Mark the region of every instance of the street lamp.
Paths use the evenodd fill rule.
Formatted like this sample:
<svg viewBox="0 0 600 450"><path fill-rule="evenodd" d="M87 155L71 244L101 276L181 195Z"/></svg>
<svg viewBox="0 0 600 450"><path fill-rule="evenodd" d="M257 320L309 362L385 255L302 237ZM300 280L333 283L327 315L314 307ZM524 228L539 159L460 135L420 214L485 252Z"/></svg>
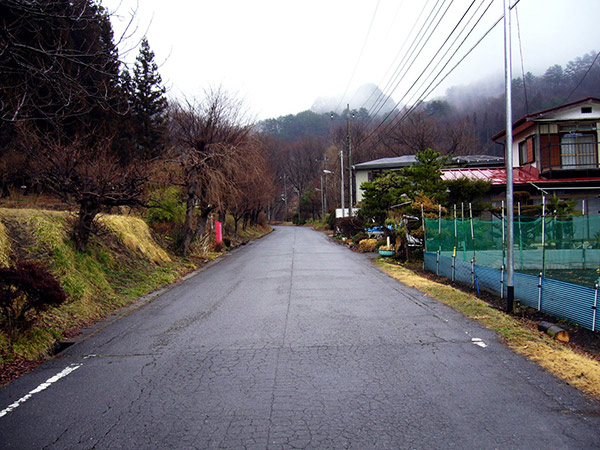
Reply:
<svg viewBox="0 0 600 450"><path fill-rule="evenodd" d="M283 178L284 183L284 187L283 198L285 206L285 220L287 223L288 219L288 214L287 195L287 183L286 181L287 179L285 171L282 177L279 178Z"/></svg>
<svg viewBox="0 0 600 450"><path fill-rule="evenodd" d="M321 196L321 207L322 213L321 217L323 220L324 216L324 204L323 199L324 201L323 184L323 172L321 172L320 176L321 180L321 190L320 188ZM322 164L321 169L324 170L323 168L323 164L324 164L326 168L326 165L329 160L325 155L321 161L321 159L317 159L314 161L319 162Z"/></svg>
<svg viewBox="0 0 600 450"><path fill-rule="evenodd" d="M323 169L321 175L321 195L322 217L323 219L325 215L325 211L327 211L327 196L326 192L327 186L326 177L327 175L333 173L327 169ZM325 189L323 186L323 173L325 176Z"/></svg>

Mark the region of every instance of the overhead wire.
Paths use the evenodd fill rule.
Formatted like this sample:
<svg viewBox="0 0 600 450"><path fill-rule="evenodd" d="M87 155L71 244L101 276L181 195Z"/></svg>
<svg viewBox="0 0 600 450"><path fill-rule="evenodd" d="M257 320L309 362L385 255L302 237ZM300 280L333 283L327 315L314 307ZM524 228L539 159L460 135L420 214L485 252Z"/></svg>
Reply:
<svg viewBox="0 0 600 450"><path fill-rule="evenodd" d="M382 89L373 103L373 105L377 105L381 97L385 95L384 93L388 88L396 72L404 59L397 65L396 62L403 53L404 48L409 41L411 35L420 21L422 16L427 9L427 7L431 0L427 0L417 18L413 23L413 25L402 45L400 49L396 54L393 60L380 81L377 85L381 89ZM394 66L396 65L396 69L393 74L383 87L383 84L386 78ZM365 101L363 106L366 106L374 95L375 91L373 91L369 97ZM437 0L436 6L437 4L442 0ZM373 108L369 108L369 114L372 109ZM417 34L417 37L420 33L420 30ZM412 39L414 43L416 38ZM427 22L428 18L424 21ZM432 10L435 8L435 4ZM421 28L423 30L423 24Z"/></svg>
<svg viewBox="0 0 600 450"><path fill-rule="evenodd" d="M517 33L519 45L520 59L521 64L522 76L524 94L526 114L530 113L529 112L528 96L527 91L526 80L524 66L524 61L522 45L518 12L518 8L515 8L515 14L517 26Z"/></svg>
<svg viewBox="0 0 600 450"><path fill-rule="evenodd" d="M416 102L412 104L402 117L400 121L406 117L422 104L422 103L431 93L437 89L437 88L462 62L492 30L493 27L487 31L467 53L454 65L450 71L449 71L433 86L437 79L450 62L460 47L460 45L457 50L441 69L438 74L427 87ZM392 122L399 115L401 111L398 111ZM493 0L490 0L490 4L484 13L488 10ZM494 28L499 22L501 19L494 24ZM483 14L478 21L483 17ZM465 39L468 38L468 34ZM464 43L464 39L462 44Z"/></svg>
<svg viewBox="0 0 600 450"><path fill-rule="evenodd" d="M592 62L583 76L575 87L570 93L567 98L567 102L568 101L585 79L598 59L599 55L600 57L600 53L599 51L596 55L596 56Z"/></svg>
<svg viewBox="0 0 600 450"><path fill-rule="evenodd" d="M427 44L447 12L453 1L451 0L443 14L439 18L432 30L433 23L438 17L447 0L443 0L443 2L436 11L436 8L440 1L438 1L428 16L420 31L411 44L408 51L398 65L392 77L384 89L384 93L392 84L389 94L385 95L385 99L380 95L380 101L375 103L369 111L369 116L375 116L378 114L402 81L415 61L421 53L423 49ZM431 16L435 10L435 16Z"/></svg>
<svg viewBox="0 0 600 450"><path fill-rule="evenodd" d="M366 35L363 41L362 47L350 78L347 84L344 92L341 97L339 102L335 109L336 112L343 102L350 86L353 80L359 65L371 32L374 21L380 4L380 0L378 0L374 10L368 30Z"/></svg>
<svg viewBox="0 0 600 450"><path fill-rule="evenodd" d="M446 61L442 68L438 70L439 66L466 29L482 6L483 6L485 0L482 0L480 4L473 14L465 24L459 34L455 38L451 45L447 48L444 54L432 69L430 75L424 78L416 91L418 93L425 83L431 79L432 74L436 74L431 82L418 98L419 101L422 97L424 92L426 92L448 65L453 58L483 18L493 3L493 0L490 0L487 6L474 24L452 54ZM416 80L401 100L402 101L415 85ZM428 67L426 67L421 73L417 80L421 79ZM416 94L414 92L406 103L410 103ZM435 58L445 43L440 48L434 57Z"/></svg>
<svg viewBox="0 0 600 450"><path fill-rule="evenodd" d="M489 34L502 20L504 16L501 16L462 57L433 87L431 87L435 81L435 78L430 84L428 88L419 99L418 101L414 103L411 107L405 110L401 118L395 123L400 123L410 115L432 92L436 90L439 86L466 58ZM359 142L362 144L372 137L385 122L388 119L386 118L364 138ZM394 117L390 123L393 123L402 112L402 109L396 112ZM451 58L444 67L448 64L464 43L464 41L457 49ZM516 7L520 0L516 0L510 8L511 10ZM380 143L389 132L384 135L379 137L379 141ZM438 75L441 75L441 71Z"/></svg>
<svg viewBox="0 0 600 450"><path fill-rule="evenodd" d="M394 26L398 17L400 11L405 2L405 0L401 0L398 5L392 21L391 20L390 26L386 33L386 36L389 36L390 32Z"/></svg>
<svg viewBox="0 0 600 450"><path fill-rule="evenodd" d="M444 47L463 21L477 0L474 0L463 14L452 30L448 35L433 57L431 58L429 62L417 77L410 87L406 90L404 95L399 99L394 108L390 110L380 124L376 128L376 130L380 128L393 112L397 110L398 106L403 103L406 98L411 92L417 83L422 79L421 87L432 75L423 78L423 76L430 66L435 60ZM468 25L473 19L483 4L483 0L481 0L482 2L475 10L471 16L457 35L444 54L434 67L431 73L433 74L439 65L468 26ZM413 98L415 94L413 92L412 95L409 99ZM370 118L372 122L376 116Z"/></svg>
<svg viewBox="0 0 600 450"><path fill-rule="evenodd" d="M422 79L421 87L431 76L431 74L425 78L424 75L429 68L429 67L435 60L439 54L463 21L477 0L473 0L467 9L453 28L437 51L422 70L410 87L406 90L404 95L396 104L395 109L401 104L413 89L418 82ZM466 22L466 24L446 51L431 73L434 73L437 67L450 50L456 41L466 28L474 15ZM394 110L392 110L386 115L387 119ZM477 12L483 3L483 0L480 7L476 9L474 14ZM410 101L414 96L414 92L409 99Z"/></svg>
<svg viewBox="0 0 600 450"><path fill-rule="evenodd" d="M418 100L410 107L404 110L402 117L397 122L396 120L403 110L396 110L395 114L390 123L398 123L402 121L418 107L422 102L426 98L439 87L439 86L466 58L489 34L502 20L503 16L493 23L481 37L457 62L441 79L439 79L443 71L456 55L465 42L468 37L473 33L475 28L489 9L490 4L486 9L461 43L456 49L452 55L428 86L424 92L420 95ZM390 117L392 110L369 134L360 141L360 144L364 143L376 133ZM518 4L520 0L518 0L511 6L511 10ZM389 132L384 135L379 137L380 142Z"/></svg>

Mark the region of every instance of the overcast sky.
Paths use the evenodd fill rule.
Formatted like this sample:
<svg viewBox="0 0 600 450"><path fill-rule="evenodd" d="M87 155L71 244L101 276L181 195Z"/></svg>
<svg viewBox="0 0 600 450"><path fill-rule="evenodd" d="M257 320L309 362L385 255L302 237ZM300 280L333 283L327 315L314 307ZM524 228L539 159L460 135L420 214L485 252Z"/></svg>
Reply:
<svg viewBox="0 0 600 450"><path fill-rule="evenodd" d="M242 98L256 119L261 119L299 112L310 108L317 97L347 94L342 103L357 109L362 105L352 103L351 91L364 83L375 83L395 100L411 104L437 82L428 75L435 75L452 55L461 38L444 57L445 49L442 45L463 14L468 13L446 45L450 44L465 23L469 24L462 37L491 1L491 6L465 43L442 72L442 77L502 14L502 0L457 0L445 11L450 1L444 0L161 0L102 0L102 4L112 12L115 33L118 37L135 10L134 33L120 46L122 53L136 45L145 33L160 65L160 71L171 98L202 96L205 89L220 86ZM565 65L568 61L593 50L600 51L600 0L521 0L517 7L525 70L540 76L552 64ZM450 85L463 84L503 73L503 26L502 21L432 95L439 95ZM513 9L513 76L521 76L521 65L516 16ZM429 31L435 30L425 45L426 35L417 48L419 32L430 11L435 19ZM122 57L132 63L137 53L135 49ZM391 81L397 67L401 67L395 82ZM441 8L437 17L435 5Z"/></svg>

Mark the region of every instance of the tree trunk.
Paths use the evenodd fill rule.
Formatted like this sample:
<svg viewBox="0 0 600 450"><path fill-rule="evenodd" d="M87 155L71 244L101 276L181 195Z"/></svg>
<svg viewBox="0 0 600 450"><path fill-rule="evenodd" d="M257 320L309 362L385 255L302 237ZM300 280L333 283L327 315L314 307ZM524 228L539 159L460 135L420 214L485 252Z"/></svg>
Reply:
<svg viewBox="0 0 600 450"><path fill-rule="evenodd" d="M93 224L95 218L100 211L100 205L95 201L91 199L83 199L80 203L80 208L77 221L74 230L74 235L75 247L80 252L84 252L87 247Z"/></svg>
<svg viewBox="0 0 600 450"><path fill-rule="evenodd" d="M186 215L184 225L184 234L182 242L180 248L180 252L183 257L187 256L191 242L195 232L194 225L195 219L194 212L196 200L196 184L194 183L188 187L188 191L186 203Z"/></svg>
<svg viewBox="0 0 600 450"><path fill-rule="evenodd" d="M239 222L241 218L241 216L237 214L233 214L234 224L234 237L237 241L238 237L238 234Z"/></svg>
<svg viewBox="0 0 600 450"><path fill-rule="evenodd" d="M207 208L202 210L196 227L196 233L195 231L196 236L200 237L204 234L206 230L206 226L208 219L210 215L213 210L213 208Z"/></svg>
<svg viewBox="0 0 600 450"><path fill-rule="evenodd" d="M219 212L219 220L222 224L223 235L224 234L226 234L226 211L223 211Z"/></svg>

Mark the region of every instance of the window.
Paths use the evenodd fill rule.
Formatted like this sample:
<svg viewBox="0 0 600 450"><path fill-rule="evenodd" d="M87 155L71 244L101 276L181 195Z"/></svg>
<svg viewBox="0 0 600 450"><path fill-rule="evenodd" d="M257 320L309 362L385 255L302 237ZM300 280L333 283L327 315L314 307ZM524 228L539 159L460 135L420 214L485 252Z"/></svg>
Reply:
<svg viewBox="0 0 600 450"><path fill-rule="evenodd" d="M527 142L525 139L524 141L518 143L519 151L519 162L520 166L522 166L528 162L527 159Z"/></svg>
<svg viewBox="0 0 600 450"><path fill-rule="evenodd" d="M531 163L535 161L535 136L530 136L525 140L518 144L519 158L519 163L521 167L526 164Z"/></svg>
<svg viewBox="0 0 600 450"><path fill-rule="evenodd" d="M595 149L596 145L594 135L590 134L584 134L577 132L572 132L561 136L561 164L563 169L578 169L595 167L597 159Z"/></svg>
<svg viewBox="0 0 600 450"><path fill-rule="evenodd" d="M581 113L584 114L588 114L592 113L592 107L581 107Z"/></svg>

